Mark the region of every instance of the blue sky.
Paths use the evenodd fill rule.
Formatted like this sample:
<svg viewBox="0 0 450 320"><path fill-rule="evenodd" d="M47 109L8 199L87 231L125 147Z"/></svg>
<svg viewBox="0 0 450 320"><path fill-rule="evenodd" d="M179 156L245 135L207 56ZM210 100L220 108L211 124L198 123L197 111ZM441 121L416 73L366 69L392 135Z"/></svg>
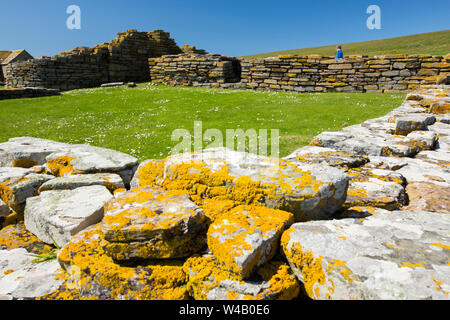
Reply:
<svg viewBox="0 0 450 320"><path fill-rule="evenodd" d="M117 32L132 29L147 31L162 29L169 32L179 45L190 44L214 53L237 56L274 51L385 38L450 29L450 0L378 0L290 1L242 0L238 1L194 0L149 0L145 1L131 0L73 0L11 1L1 0L0 29L0 50L26 49L34 56L53 55L76 46L88 46L112 40ZM366 12L367 6L374 4L381 8L382 30L369 30L366 26L366 21L369 16ZM73 3L81 8L81 30L69 30L66 26L67 17L66 8Z"/></svg>

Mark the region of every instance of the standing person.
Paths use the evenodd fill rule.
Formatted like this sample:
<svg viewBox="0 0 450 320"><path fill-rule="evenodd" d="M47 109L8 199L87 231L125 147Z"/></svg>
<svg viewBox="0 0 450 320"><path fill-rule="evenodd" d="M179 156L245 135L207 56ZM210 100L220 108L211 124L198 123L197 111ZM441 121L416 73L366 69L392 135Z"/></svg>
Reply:
<svg viewBox="0 0 450 320"><path fill-rule="evenodd" d="M344 57L343 51L341 45L337 45L336 49L337 51L336 59L343 59Z"/></svg>

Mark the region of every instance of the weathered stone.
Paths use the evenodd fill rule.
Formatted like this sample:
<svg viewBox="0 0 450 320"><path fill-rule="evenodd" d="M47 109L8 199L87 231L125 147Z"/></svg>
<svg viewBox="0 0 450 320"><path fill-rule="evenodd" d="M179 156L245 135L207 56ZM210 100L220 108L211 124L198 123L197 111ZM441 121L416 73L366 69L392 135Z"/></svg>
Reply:
<svg viewBox="0 0 450 320"><path fill-rule="evenodd" d="M132 190L128 192L117 194L115 199L105 206L105 215L102 225L102 230L108 243L105 248L106 253L117 260L185 258L199 251L206 246L206 232L209 225L208 220L202 209L193 203L185 192L167 191L160 189L147 187Z"/></svg>
<svg viewBox="0 0 450 320"><path fill-rule="evenodd" d="M339 151L332 149L312 146L308 146L302 148L295 151L290 155L283 159L294 162L298 161L307 163L311 164L316 163L320 163L324 162L330 166L345 169L360 167L370 161L368 158L362 155L357 155L350 153Z"/></svg>
<svg viewBox="0 0 450 320"><path fill-rule="evenodd" d="M141 165L132 181L132 186L158 186L171 190L187 190L195 202L201 206L204 199L231 200L238 204L263 205L269 208L290 211L300 220L307 216L311 219L321 219L329 217L341 207L344 201L348 182L348 176L340 170L324 165L312 165L296 163L283 160L277 160L251 154L232 151L224 148L206 150L200 153L189 153L176 155L163 160L146 162Z"/></svg>
<svg viewBox="0 0 450 320"><path fill-rule="evenodd" d="M29 252L35 254L41 254L44 248L49 249L51 248L27 230L26 229L24 224L25 223L21 222L16 224L8 226L0 230L0 250L8 250L20 248L24 248Z"/></svg>
<svg viewBox="0 0 450 320"><path fill-rule="evenodd" d="M387 170L359 168L350 170L348 173L351 178L348 190L347 197L344 208L349 208L357 206L369 206L392 210L398 209L402 206L407 204L408 200L404 186L406 184L406 180L401 174Z"/></svg>
<svg viewBox="0 0 450 320"><path fill-rule="evenodd" d="M448 263L450 256L449 245L450 216L442 214L416 211L396 211L376 214L364 219L353 219L300 223L294 225L282 235L282 247L292 269L300 281L304 284L307 294L314 299L336 299L340 300L357 299L365 300L384 299L388 300L407 299L448 299L450 291L450 267Z"/></svg>
<svg viewBox="0 0 450 320"><path fill-rule="evenodd" d="M412 115L407 117L403 117L396 120L396 125L395 134L400 135L407 135L412 132L418 130L426 130L429 125L433 125L436 121L436 119L434 116L420 115Z"/></svg>
<svg viewBox="0 0 450 320"><path fill-rule="evenodd" d="M63 281L57 279L57 273L61 268L59 264L56 260L39 263L33 263L33 258L26 249L18 248L10 250L0 250L0 297L15 299L32 299L51 292L57 289Z"/></svg>
<svg viewBox="0 0 450 320"><path fill-rule="evenodd" d="M287 212L260 207L250 206L239 206L226 213L221 215L210 227L208 231L208 246L214 256L222 268L237 275L242 279L248 278L256 268L261 266L268 261L275 255L278 248L278 242L282 232L294 222L294 218L292 214Z"/></svg>
<svg viewBox="0 0 450 320"><path fill-rule="evenodd" d="M19 213L23 213L25 203L27 198L34 196L37 191L42 184L54 178L53 176L40 174L35 174L33 170L21 168L4 167L0 167L0 197L10 208Z"/></svg>
<svg viewBox="0 0 450 320"><path fill-rule="evenodd" d="M411 140L401 136L394 136L389 134L385 134L382 136L374 134L361 127L359 128L363 131L363 135L352 128L353 132L324 132L315 137L311 142L310 145L324 147L360 155L373 156L390 156L411 157L415 155L420 151L420 147Z"/></svg>
<svg viewBox="0 0 450 320"><path fill-rule="evenodd" d="M239 277L232 273L222 270L211 255L195 256L188 259L183 267L188 279L187 285L190 295L197 300L291 300L298 296L300 290L300 286L297 280L286 263L274 261L269 262L260 268L252 279L247 281L242 281Z"/></svg>
<svg viewBox="0 0 450 320"><path fill-rule="evenodd" d="M105 187L112 192L117 189L121 189L125 188L122 178L118 174L102 173L98 173L96 174L88 174L72 175L63 177L59 177L51 180L45 183L39 188L39 192L47 191L52 190L72 190L80 187L87 186L100 185Z"/></svg>
<svg viewBox="0 0 450 320"><path fill-rule="evenodd" d="M183 300L189 298L186 286L186 276L183 271L183 261L163 261L159 263L148 263L135 266L123 266L117 263L105 253L103 248L106 244L99 224L91 227L76 235L71 240L61 251L58 257L60 263L66 271L77 270L80 281L78 282L79 290L82 296L106 300ZM60 295L56 293L56 298Z"/></svg>
<svg viewBox="0 0 450 320"><path fill-rule="evenodd" d="M99 222L103 218L104 212L104 204L113 197L111 194L104 186L89 186L87 187L81 187L74 190L66 190L46 191L35 197L28 198L25 210L25 224L26 228L44 242L49 244L53 244L53 240L61 247L68 243L73 236L89 226Z"/></svg>
<svg viewBox="0 0 450 320"><path fill-rule="evenodd" d="M438 136L435 132L427 131L413 131L407 135L407 138L411 139L412 141L416 141L421 150L434 150L436 146L436 144L438 140Z"/></svg>
<svg viewBox="0 0 450 320"><path fill-rule="evenodd" d="M50 154L46 158L46 165L49 171L56 176L61 177L68 175L75 174L102 173L106 172L119 174L122 178L125 184L129 184L132 176L138 164L137 159L129 155L117 151L88 145L71 145L63 151Z"/></svg>
<svg viewBox="0 0 450 320"><path fill-rule="evenodd" d="M0 166L9 167L18 167L29 168L36 165L41 165L45 164L47 156L68 146L67 144L44 139L28 137L9 138L8 142L0 143Z"/></svg>
<svg viewBox="0 0 450 320"><path fill-rule="evenodd" d="M406 189L409 199L409 206L405 209L412 210L433 212L444 213L450 213L450 184L446 187L431 183L427 182L413 182L409 183Z"/></svg>

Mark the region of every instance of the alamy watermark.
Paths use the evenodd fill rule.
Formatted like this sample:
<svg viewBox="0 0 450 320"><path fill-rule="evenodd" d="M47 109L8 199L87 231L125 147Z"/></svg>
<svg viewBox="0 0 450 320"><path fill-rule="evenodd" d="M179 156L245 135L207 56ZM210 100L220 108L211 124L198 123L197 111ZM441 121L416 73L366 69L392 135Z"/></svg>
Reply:
<svg viewBox="0 0 450 320"><path fill-rule="evenodd" d="M381 8L377 5L371 5L367 8L366 13L370 15L366 22L367 28L370 30L376 30L374 29L380 30L381 28Z"/></svg>
<svg viewBox="0 0 450 320"><path fill-rule="evenodd" d="M170 154L175 155L180 153L199 152L208 149L225 147L228 149L240 152L247 152L261 156L265 156L273 158L279 158L279 143L280 135L278 129L249 129L244 131L243 129L225 129L225 137L222 130L213 128L203 131L203 125L202 121L195 121L193 134L185 129L177 129L172 132L171 140L179 143L172 148ZM205 143L209 144L204 147Z"/></svg>
<svg viewBox="0 0 450 320"><path fill-rule="evenodd" d="M66 12L66 13L70 15L67 19L66 21L66 25L69 30L80 30L81 28L81 9L79 6L75 5L71 5L67 7Z"/></svg>

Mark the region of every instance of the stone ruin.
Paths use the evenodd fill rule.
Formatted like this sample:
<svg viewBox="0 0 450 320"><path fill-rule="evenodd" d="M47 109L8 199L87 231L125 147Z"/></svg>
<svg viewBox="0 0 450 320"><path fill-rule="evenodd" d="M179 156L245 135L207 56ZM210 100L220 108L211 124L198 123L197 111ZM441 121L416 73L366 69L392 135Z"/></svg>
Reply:
<svg viewBox="0 0 450 320"><path fill-rule="evenodd" d="M158 30L149 33L132 30L119 33L119 37L108 43L97 45L93 48L77 48L59 55L11 64L5 67L6 86L10 88L35 87L65 90L94 87L107 83L150 81L179 86L198 86L205 87L278 91L305 92L406 92L427 84L450 83L450 53L444 57L425 55L407 55L397 54L370 58L366 56L350 56L340 60L319 55L297 56L282 56L263 59L248 59L209 54L192 46L178 47L168 33Z"/></svg>
<svg viewBox="0 0 450 320"><path fill-rule="evenodd" d="M274 159L220 148L176 155L160 160L148 160L141 163L134 157L115 151L88 145L74 145L29 137L13 138L0 145L0 299L96 299L215 300L366 299L450 299L450 156L450 86L423 88L408 95L403 104L385 116L345 128L338 132L323 132L302 148L283 159ZM28 255L47 253L54 242L61 248L56 260L36 262Z"/></svg>
<svg viewBox="0 0 450 320"><path fill-rule="evenodd" d="M10 88L27 87L35 87L65 90L69 90L82 88L97 87L104 83L115 82L142 81L149 80L148 67L148 59L154 57L170 54L180 54L182 51L168 33L161 30L156 30L148 33L134 30L118 33L118 37L110 42L97 45L92 48L84 47L77 47L70 51L66 51L53 57L43 57L9 65L5 69L6 86Z"/></svg>

